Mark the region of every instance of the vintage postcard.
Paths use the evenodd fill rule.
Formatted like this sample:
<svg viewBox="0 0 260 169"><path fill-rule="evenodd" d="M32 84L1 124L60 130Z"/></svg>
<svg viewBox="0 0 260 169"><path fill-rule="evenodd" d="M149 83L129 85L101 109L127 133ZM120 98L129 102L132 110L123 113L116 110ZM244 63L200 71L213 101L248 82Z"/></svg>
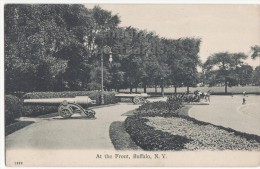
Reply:
<svg viewBox="0 0 260 169"><path fill-rule="evenodd" d="M260 19L260 4L149 4L125 3L34 4L4 3L4 88L5 148L5 167L121 167L216 166L259 167L260 163Z"/></svg>

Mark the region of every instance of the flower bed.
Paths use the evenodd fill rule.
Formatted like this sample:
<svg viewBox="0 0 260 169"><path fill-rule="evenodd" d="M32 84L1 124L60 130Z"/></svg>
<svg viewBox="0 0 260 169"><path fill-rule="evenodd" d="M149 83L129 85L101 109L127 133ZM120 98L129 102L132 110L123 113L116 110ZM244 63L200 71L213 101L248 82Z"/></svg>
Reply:
<svg viewBox="0 0 260 169"><path fill-rule="evenodd" d="M126 130L134 141L138 145L145 150L184 150L188 151L205 150L249 150L260 151L260 136L239 132L232 129L214 125L204 122L199 121L193 118L187 116L189 107L182 107L169 114L166 103L155 103L157 102L147 105L141 106L132 114L136 115L126 118L125 125Z"/></svg>
<svg viewBox="0 0 260 169"><path fill-rule="evenodd" d="M129 133L133 141L144 150L160 151L161 150L181 150L184 148L185 144L189 142L189 141L186 137L175 135L171 135L170 133L161 131L162 130L156 130L152 127L146 124L149 120L144 117L131 116L126 119L125 124L126 131Z"/></svg>
<svg viewBox="0 0 260 169"><path fill-rule="evenodd" d="M154 128L154 130L160 130L168 133L172 135L176 135L188 138L189 142L184 145L183 149L188 150L260 150L260 137L255 136L251 135L251 139L249 134L242 133L234 131L229 131L210 124L204 124L204 125L196 123L190 120L182 118L170 118L158 117L154 118L149 116L147 119L146 125Z"/></svg>

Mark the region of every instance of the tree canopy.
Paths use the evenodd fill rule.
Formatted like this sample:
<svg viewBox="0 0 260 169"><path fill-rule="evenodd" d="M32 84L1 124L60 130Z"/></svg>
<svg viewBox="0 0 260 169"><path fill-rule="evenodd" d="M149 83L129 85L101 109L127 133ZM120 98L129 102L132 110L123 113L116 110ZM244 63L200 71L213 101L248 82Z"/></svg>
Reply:
<svg viewBox="0 0 260 169"><path fill-rule="evenodd" d="M251 53L251 58L254 59L257 57L260 57L260 46L256 45L251 47L252 55Z"/></svg>
<svg viewBox="0 0 260 169"><path fill-rule="evenodd" d="M189 87L196 86L199 82L199 74L197 69L201 64L199 55L201 39L195 38L184 37L177 39L163 38L154 32L131 27L120 27L120 16L96 6L92 9L88 9L84 6L75 4L71 5L67 4L35 4L31 5L25 4L7 4L4 9L4 19L5 64L5 80L6 92L58 91L71 90L101 90L101 54L104 46L108 46L112 49L113 63L108 62L109 56L104 54L104 86L105 90L130 88L131 93L133 88L143 87L145 93L147 87L155 87L156 91L159 85L162 89L166 86L174 86L175 88L185 86ZM223 82L227 85L231 86L237 84L246 85L250 82L257 82L258 72L242 62L247 56L242 53L234 53L222 52L210 56L203 66L207 77L206 82L212 85ZM251 57L254 58L259 56L259 45L252 47L253 53Z"/></svg>
<svg viewBox="0 0 260 169"><path fill-rule="evenodd" d="M216 53L209 57L206 61L203 66L204 71L205 69L206 75L207 83L211 85L211 86L224 83L225 87L225 93L227 93L227 86L231 86L238 85L238 84L243 85L250 84L252 75L253 68L250 66L245 64L244 61L247 57L247 55L243 53L239 53L219 52L221 53Z"/></svg>

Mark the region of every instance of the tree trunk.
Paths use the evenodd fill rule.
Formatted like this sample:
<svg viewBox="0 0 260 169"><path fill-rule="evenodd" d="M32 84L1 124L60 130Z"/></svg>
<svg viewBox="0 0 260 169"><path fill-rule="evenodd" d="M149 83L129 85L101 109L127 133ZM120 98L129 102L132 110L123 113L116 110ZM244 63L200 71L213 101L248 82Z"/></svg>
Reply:
<svg viewBox="0 0 260 169"><path fill-rule="evenodd" d="M157 85L155 85L155 93L157 93Z"/></svg>
<svg viewBox="0 0 260 169"><path fill-rule="evenodd" d="M132 86L130 86L130 93L132 93Z"/></svg>
<svg viewBox="0 0 260 169"><path fill-rule="evenodd" d="M187 86L187 92L189 95L189 86Z"/></svg>
<svg viewBox="0 0 260 169"><path fill-rule="evenodd" d="M137 95L137 85L135 88L135 92Z"/></svg>
<svg viewBox="0 0 260 169"><path fill-rule="evenodd" d="M177 86L175 86L174 88L174 92L176 95L177 91Z"/></svg>
<svg viewBox="0 0 260 169"><path fill-rule="evenodd" d="M144 93L146 93L146 84L144 84Z"/></svg>
<svg viewBox="0 0 260 169"><path fill-rule="evenodd" d="M164 86L162 84L161 88L161 92L163 98L164 96Z"/></svg>
<svg viewBox="0 0 260 169"><path fill-rule="evenodd" d="M225 76L225 94L227 94L227 80Z"/></svg>
<svg viewBox="0 0 260 169"><path fill-rule="evenodd" d="M119 92L119 88L118 87L116 91Z"/></svg>

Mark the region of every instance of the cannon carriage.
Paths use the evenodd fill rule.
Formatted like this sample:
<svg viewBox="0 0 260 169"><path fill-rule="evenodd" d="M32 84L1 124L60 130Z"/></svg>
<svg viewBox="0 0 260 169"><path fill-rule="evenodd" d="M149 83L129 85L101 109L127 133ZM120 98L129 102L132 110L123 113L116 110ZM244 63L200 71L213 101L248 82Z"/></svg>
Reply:
<svg viewBox="0 0 260 169"><path fill-rule="evenodd" d="M146 99L151 96L146 93L134 94L130 94L120 93L118 94L117 94L114 96L120 99L123 98L130 98L134 104L140 104L148 102Z"/></svg>
<svg viewBox="0 0 260 169"><path fill-rule="evenodd" d="M87 107L90 105L94 105L96 104L96 100L92 100L87 96L77 96L74 98L52 98L32 99L25 99L24 102L25 105L46 105L44 106L58 105L58 112L60 116L64 118L68 118L72 116L74 114L79 114L84 117L89 118L95 118L95 111L90 109L85 109L82 107Z"/></svg>

